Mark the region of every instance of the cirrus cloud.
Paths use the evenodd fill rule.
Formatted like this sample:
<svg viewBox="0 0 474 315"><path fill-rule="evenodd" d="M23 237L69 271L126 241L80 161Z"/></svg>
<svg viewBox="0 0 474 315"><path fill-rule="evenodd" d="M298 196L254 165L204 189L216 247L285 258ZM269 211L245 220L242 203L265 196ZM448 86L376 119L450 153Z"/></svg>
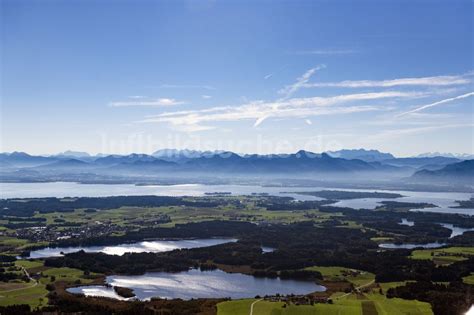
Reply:
<svg viewBox="0 0 474 315"><path fill-rule="evenodd" d="M452 75L423 77L405 78L401 78L386 80L348 80L337 82L306 83L305 83L300 87L307 88L322 88L326 87L347 88L368 88L379 87L386 88L400 86L447 86L468 84L472 82L469 77L470 73L465 75Z"/></svg>
<svg viewBox="0 0 474 315"><path fill-rule="evenodd" d="M325 68L326 66L322 64L308 70L302 75L296 79L296 82L290 85L288 85L278 91L279 94L283 94L285 98L287 98L294 94L296 92L301 88L305 86L309 80L314 74L317 71Z"/></svg>
<svg viewBox="0 0 474 315"><path fill-rule="evenodd" d="M176 100L171 98L161 98L149 100L144 100L141 98L135 98L135 100L131 101L121 101L108 103L110 107L120 107L141 106L149 106L153 107L158 106L158 107L163 106L173 106L178 105L185 104L185 102Z"/></svg>
<svg viewBox="0 0 474 315"><path fill-rule="evenodd" d="M421 106L418 107L412 110L405 112L402 113L396 116L397 117L415 113L429 108L458 100L467 98L473 96L474 96L474 92L469 92L469 93L446 99L445 99Z"/></svg>
<svg viewBox="0 0 474 315"><path fill-rule="evenodd" d="M270 102L260 101L251 102L237 106L214 107L201 110L192 110L162 113L161 114L148 117L138 122L145 123L168 123L177 129L181 129L185 128L189 130L196 131L207 130L213 127L203 125L213 122L227 122L232 121L255 120L254 127L258 126L265 120L271 117L276 118L305 118L315 116L348 114L360 112L375 111L381 110L381 106L367 105L350 105L351 102L364 101L370 101L399 98L411 99L423 97L423 93L417 92L388 91L384 92L348 94L328 97L319 97L295 98Z"/></svg>

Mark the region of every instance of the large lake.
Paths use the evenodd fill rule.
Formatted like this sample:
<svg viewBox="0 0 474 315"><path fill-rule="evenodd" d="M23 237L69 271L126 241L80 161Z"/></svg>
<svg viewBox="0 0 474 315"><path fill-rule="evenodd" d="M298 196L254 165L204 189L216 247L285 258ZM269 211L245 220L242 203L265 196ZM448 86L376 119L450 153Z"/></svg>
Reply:
<svg viewBox="0 0 474 315"><path fill-rule="evenodd" d="M424 203L436 204L437 208L414 209L414 211L422 211L465 214L474 215L474 209L467 209L451 208L458 205L455 200L468 200L472 197L472 193L444 192L404 191L399 191L372 189L349 189L318 187L271 187L252 185L207 185L199 184L165 185L138 186L130 184L83 184L68 182L50 182L48 183L0 183L0 198L70 197L99 197L125 195L148 195L171 196L202 196L207 193L220 192L230 192L235 195L249 195L253 193L265 193L276 196L287 196L300 200L321 200L322 198L298 194L294 192L329 190L336 190L370 192L375 191L382 192L399 193L405 197L391 199L371 198L366 198L343 200L334 204L335 206L348 207L356 209L374 209L384 200L405 202Z"/></svg>
<svg viewBox="0 0 474 315"><path fill-rule="evenodd" d="M122 255L131 252L135 253L146 252L162 252L171 251L177 249L186 249L204 247L216 245L231 242L236 242L236 239L222 238L213 238L209 239L175 240L149 241L145 241L133 243L110 246L95 246L73 247L67 247L47 248L31 251L29 258L37 258L58 257L64 254L76 252L82 250L86 252L100 252L111 255Z"/></svg>
<svg viewBox="0 0 474 315"><path fill-rule="evenodd" d="M134 290L136 297L141 300L147 300L153 297L166 298L170 299L179 298L187 300L194 298L222 298L229 297L235 299L252 298L257 295L292 294L305 294L325 291L325 287L318 285L311 281L284 280L279 278L260 278L238 273L227 273L220 270L208 271L201 271L194 269L188 271L176 273L152 272L139 276L108 276L105 281L112 286L126 287ZM72 293L81 293L87 296L102 296L121 299L111 287L99 286L84 286L67 289Z"/></svg>

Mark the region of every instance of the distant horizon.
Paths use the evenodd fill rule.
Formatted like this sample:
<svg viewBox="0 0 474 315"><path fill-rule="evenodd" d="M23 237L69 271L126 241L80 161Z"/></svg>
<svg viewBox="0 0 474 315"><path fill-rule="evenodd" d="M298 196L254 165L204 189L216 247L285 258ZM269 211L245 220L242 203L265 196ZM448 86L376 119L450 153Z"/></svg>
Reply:
<svg viewBox="0 0 474 315"><path fill-rule="evenodd" d="M121 156L125 156L133 154L154 156L153 155L160 151L189 151L202 153L209 152L214 154L225 153L233 153L241 156L248 155L258 155L262 156L269 155L284 155L295 154L301 151L305 151L309 153L320 154L327 153L332 153L342 151L357 151L376 152L382 154L390 154L396 158L408 158L433 157L437 156L442 157L451 157L455 158L470 157L468 158L474 157L474 153L461 153L439 152L425 152L420 154L404 156L396 155L390 152L385 152L375 149L358 148L354 149L349 149L345 148L336 150L322 151L318 152L309 150L301 149L295 151L267 153L245 152L238 152L230 150L219 150L205 149L201 150L197 149L181 149L163 148L161 149L157 149L152 152L147 153L145 152L111 153L107 152L99 152L95 153L77 150L69 150L53 153L36 154L25 151L16 150L14 151L1 151L0 154L25 153L32 156L44 156L44 157L65 155L66 156L73 156L76 154L86 154L90 157L107 156L114 155ZM65 154L70 152L70 155Z"/></svg>

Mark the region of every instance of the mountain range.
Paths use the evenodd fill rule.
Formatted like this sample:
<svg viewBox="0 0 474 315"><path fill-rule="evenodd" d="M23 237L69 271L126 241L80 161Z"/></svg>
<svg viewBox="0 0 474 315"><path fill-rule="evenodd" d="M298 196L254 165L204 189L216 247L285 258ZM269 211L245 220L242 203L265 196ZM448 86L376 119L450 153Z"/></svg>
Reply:
<svg viewBox="0 0 474 315"><path fill-rule="evenodd" d="M384 153L377 150L354 149L354 150L343 149L338 151L331 151L327 152L330 156L335 157L347 159L359 159L367 162L380 161L396 158L392 154L388 153Z"/></svg>
<svg viewBox="0 0 474 315"><path fill-rule="evenodd" d="M418 157L447 157L461 159L465 160L474 159L474 154L465 154L467 153L459 154L448 153L432 152L428 152L430 153L426 153L415 156Z"/></svg>
<svg viewBox="0 0 474 315"><path fill-rule="evenodd" d="M343 150L324 153L314 153L302 150L292 154L277 154L263 155L253 154L239 155L235 153L226 151L211 151L177 150L168 149L156 151L152 155L142 154L95 156L82 152L67 151L57 155L49 156L35 156L22 152L0 153L0 175L11 179L17 176L36 176L49 175L60 176L66 174L85 174L101 176L170 176L182 174L204 174L211 175L226 174L234 176L241 175L278 174L286 176L320 176L334 174L344 175L351 174L365 175L374 177L383 174L390 176L407 177L413 175L412 179L425 181L430 178L441 179L449 179L454 177L473 178L474 160L464 160L445 156L423 157L397 158L389 153L383 153L376 150Z"/></svg>
<svg viewBox="0 0 474 315"><path fill-rule="evenodd" d="M440 169L436 170L423 170L415 172L412 177L416 180L429 181L437 180L438 181L463 181L470 182L471 186L474 182L474 160L467 160L457 163L449 164Z"/></svg>

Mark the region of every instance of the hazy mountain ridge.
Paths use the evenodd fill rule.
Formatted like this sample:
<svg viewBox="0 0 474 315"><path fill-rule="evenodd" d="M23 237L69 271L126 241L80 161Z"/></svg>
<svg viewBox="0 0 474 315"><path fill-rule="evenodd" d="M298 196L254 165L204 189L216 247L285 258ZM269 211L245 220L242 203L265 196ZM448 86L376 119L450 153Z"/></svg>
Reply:
<svg viewBox="0 0 474 315"><path fill-rule="evenodd" d="M380 161L385 164L390 165L401 167L405 166L415 168L422 168L425 166L431 166L431 167L435 166L440 168L449 164L461 162L462 160L455 158L437 156L435 157L419 157L397 158L389 159Z"/></svg>
<svg viewBox="0 0 474 315"><path fill-rule="evenodd" d="M426 153L420 154L414 157L446 157L455 158L463 160L467 160L474 159L474 154L464 153L447 153L433 152L430 152Z"/></svg>
<svg viewBox="0 0 474 315"><path fill-rule="evenodd" d="M472 182L474 178L474 159L472 160L466 160L458 163L450 164L438 170L422 170L417 172L413 174L412 179L428 180L432 180L439 179L448 181L457 180L464 180Z"/></svg>
<svg viewBox="0 0 474 315"><path fill-rule="evenodd" d="M151 154L151 155L156 158L167 161L180 163L188 161L197 158L203 157L207 157L225 152L226 151L218 151L220 150L212 151L204 151L184 149L183 150L173 149L160 149Z"/></svg>
<svg viewBox="0 0 474 315"><path fill-rule="evenodd" d="M413 175L418 170L436 171L444 169L448 165L461 162L462 160L449 157L425 157L395 158L391 153L383 153L376 150L343 150L322 154L301 150L292 154L270 154L266 155L250 154L240 155L233 152L223 151L213 151L177 150L166 149L157 151L152 155L135 153L127 155L88 156L79 151L77 158L72 158L66 154L51 156L35 156L22 152L0 153L0 161L2 173L11 176L25 173L16 171L34 171L39 173L28 173L41 175L42 173L55 174L71 173L75 174L86 173L111 176L159 176L164 175L204 173L208 174L249 175L267 174L302 175L366 173L371 174L389 174L401 177L412 176L414 180L422 177ZM351 159L338 157L333 155L360 157Z"/></svg>
<svg viewBox="0 0 474 315"><path fill-rule="evenodd" d="M0 153L0 162L1 164L5 163L15 167L28 167L39 166L39 165L51 163L57 160L56 158L41 156L36 156L30 155L24 152L18 152L16 151L11 153Z"/></svg>
<svg viewBox="0 0 474 315"><path fill-rule="evenodd" d="M55 170L55 169L59 170L80 169L94 166L90 163L79 160L77 159L69 158L67 159L63 159L55 161L51 163L41 165L33 167L31 169L39 171L44 170Z"/></svg>
<svg viewBox="0 0 474 315"><path fill-rule="evenodd" d="M342 158L347 159L359 159L364 161L369 162L381 161L389 159L393 159L395 158L392 154L388 153L384 153L377 150L355 149L351 150L347 149L336 151L328 151L329 156Z"/></svg>
<svg viewBox="0 0 474 315"><path fill-rule="evenodd" d="M86 152L83 152L77 151L68 150L57 154L51 155L53 157L57 157L61 158L65 157L74 158L89 158L93 157L93 156Z"/></svg>

